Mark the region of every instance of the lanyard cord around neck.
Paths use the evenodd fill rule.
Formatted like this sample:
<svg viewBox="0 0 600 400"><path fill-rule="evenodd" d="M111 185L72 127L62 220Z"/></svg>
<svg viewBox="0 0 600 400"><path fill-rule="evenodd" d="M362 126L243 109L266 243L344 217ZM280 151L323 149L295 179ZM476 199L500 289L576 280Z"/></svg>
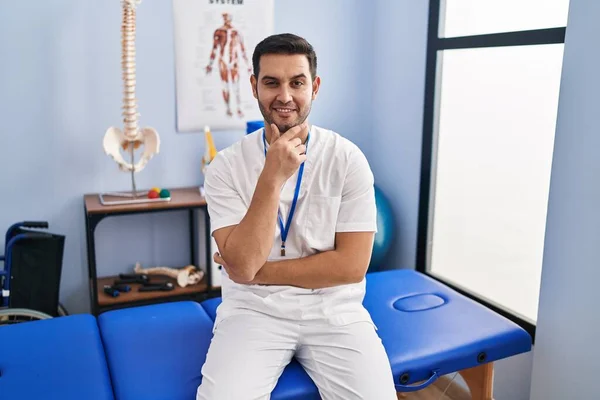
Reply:
<svg viewBox="0 0 600 400"><path fill-rule="evenodd" d="M295 210L299 194L299 192L303 175L305 161L300 166L293 199L289 214L286 223L285 227L284 227L280 208L278 211L278 218L281 234L281 256L285 256L285 244ZM267 154L267 148L266 135L264 130L263 133L263 140L265 159ZM307 154L309 140L310 138L310 132L309 130L306 142L306 149L305 154Z"/></svg>

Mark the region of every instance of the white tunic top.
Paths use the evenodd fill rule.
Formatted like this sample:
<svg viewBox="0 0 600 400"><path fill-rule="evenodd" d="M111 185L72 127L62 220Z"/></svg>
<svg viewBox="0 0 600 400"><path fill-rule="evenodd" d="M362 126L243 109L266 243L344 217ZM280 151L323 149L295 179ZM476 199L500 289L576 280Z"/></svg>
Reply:
<svg viewBox="0 0 600 400"><path fill-rule="evenodd" d="M299 258L334 249L336 232L365 231L377 232L374 178L366 157L356 145L334 132L312 125L298 200L286 242L286 257L280 256L281 240L279 223L276 223L275 236L269 259L273 261L289 258ZM373 322L362 304L365 293L365 280L359 283L314 290L282 285L247 285L234 283L222 268L222 302L217 311L217 323L230 315L247 312L262 312L276 317L298 320L323 320L335 325L342 325L359 321ZM250 205L255 187L265 163L262 128L218 153L207 169L204 186L211 224L211 232L224 227L238 224L245 215ZM281 217L285 227L294 194L298 171L286 183L282 189L280 200Z"/></svg>

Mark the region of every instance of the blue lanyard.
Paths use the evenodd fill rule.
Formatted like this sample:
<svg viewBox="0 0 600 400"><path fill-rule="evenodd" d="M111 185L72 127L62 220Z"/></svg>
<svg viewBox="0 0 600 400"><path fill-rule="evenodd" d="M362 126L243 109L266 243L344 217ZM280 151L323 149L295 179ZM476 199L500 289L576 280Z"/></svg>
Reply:
<svg viewBox="0 0 600 400"><path fill-rule="evenodd" d="M284 228L280 208L278 211L278 218L281 234L282 243L281 244L281 256L285 256L285 244L295 210L299 194L300 187L305 163L303 162L300 167L297 180L293 199L289 214L286 222L286 226ZM265 131L263 131L263 137L264 153L266 158L267 152L267 147ZM307 154L308 144L310 137L310 132L309 130L306 142L306 150L305 154Z"/></svg>

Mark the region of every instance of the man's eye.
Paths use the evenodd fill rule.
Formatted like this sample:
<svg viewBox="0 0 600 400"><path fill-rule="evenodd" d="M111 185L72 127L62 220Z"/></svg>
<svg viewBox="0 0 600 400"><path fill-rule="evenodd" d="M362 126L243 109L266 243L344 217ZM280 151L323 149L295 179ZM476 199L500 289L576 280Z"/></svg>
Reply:
<svg viewBox="0 0 600 400"><path fill-rule="evenodd" d="M295 81L294 84L295 86L299 86L303 85L303 82L301 81Z"/></svg>

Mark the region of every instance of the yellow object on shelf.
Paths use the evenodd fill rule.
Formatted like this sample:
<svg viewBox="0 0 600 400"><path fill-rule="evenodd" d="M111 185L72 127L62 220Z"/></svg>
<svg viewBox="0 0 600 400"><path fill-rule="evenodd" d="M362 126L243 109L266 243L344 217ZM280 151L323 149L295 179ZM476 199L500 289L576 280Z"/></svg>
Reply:
<svg viewBox="0 0 600 400"><path fill-rule="evenodd" d="M205 126L204 130L205 134L205 153L202 159L202 167L201 169L203 174L205 174L206 167L210 164L217 154L217 150L214 144L213 138L209 127Z"/></svg>

